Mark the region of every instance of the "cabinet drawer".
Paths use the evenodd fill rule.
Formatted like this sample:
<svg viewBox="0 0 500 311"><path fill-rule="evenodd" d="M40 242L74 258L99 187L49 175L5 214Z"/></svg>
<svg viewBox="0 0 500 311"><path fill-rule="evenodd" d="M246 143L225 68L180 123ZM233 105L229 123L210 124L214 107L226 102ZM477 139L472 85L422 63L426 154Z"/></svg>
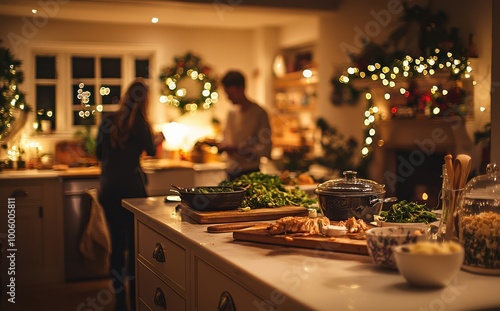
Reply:
<svg viewBox="0 0 500 311"><path fill-rule="evenodd" d="M147 306L143 300L139 299L138 302L138 310L141 311L151 311L151 309Z"/></svg>
<svg viewBox="0 0 500 311"><path fill-rule="evenodd" d="M140 262L138 262L138 290L139 306L143 305L142 310L168 310L177 311L186 310L186 301L176 292L166 284L146 266Z"/></svg>
<svg viewBox="0 0 500 311"><path fill-rule="evenodd" d="M2 183L1 185L0 196L5 203L6 199L14 197L16 198L16 204L41 204L44 194L44 187L39 185L27 185L24 183L15 182L13 183Z"/></svg>
<svg viewBox="0 0 500 311"><path fill-rule="evenodd" d="M218 310L220 300L223 299L223 295L230 298L234 304L233 308L228 308L223 310L236 310L240 311L251 310L274 310L274 306L267 304L265 300L255 295L230 278L201 259L195 257L195 304L196 310Z"/></svg>
<svg viewBox="0 0 500 311"><path fill-rule="evenodd" d="M186 290L186 250L159 233L148 227L139 221L137 226L138 246L138 257L145 261L156 268L167 278L178 286L183 290Z"/></svg>

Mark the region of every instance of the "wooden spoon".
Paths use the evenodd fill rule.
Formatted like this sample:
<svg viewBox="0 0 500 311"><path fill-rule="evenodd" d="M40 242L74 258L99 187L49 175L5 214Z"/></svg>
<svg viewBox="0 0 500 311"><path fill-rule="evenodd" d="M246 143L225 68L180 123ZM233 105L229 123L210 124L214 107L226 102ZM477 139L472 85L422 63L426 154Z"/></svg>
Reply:
<svg viewBox="0 0 500 311"><path fill-rule="evenodd" d="M457 159L460 163L461 167L461 171L459 189L460 189L466 186L465 185L468 179L468 177L470 173L472 163L471 158L469 155L465 154L459 154L458 156L457 154Z"/></svg>
<svg viewBox="0 0 500 311"><path fill-rule="evenodd" d="M448 183L450 190L453 186L454 182L454 166L453 164L454 160L452 155L451 154L447 154L444 158L445 162L446 170L448 178Z"/></svg>
<svg viewBox="0 0 500 311"><path fill-rule="evenodd" d="M462 169L461 162L457 159L456 158L453 162L453 168L454 176L454 180L452 185L453 189L460 189L461 178L462 174Z"/></svg>

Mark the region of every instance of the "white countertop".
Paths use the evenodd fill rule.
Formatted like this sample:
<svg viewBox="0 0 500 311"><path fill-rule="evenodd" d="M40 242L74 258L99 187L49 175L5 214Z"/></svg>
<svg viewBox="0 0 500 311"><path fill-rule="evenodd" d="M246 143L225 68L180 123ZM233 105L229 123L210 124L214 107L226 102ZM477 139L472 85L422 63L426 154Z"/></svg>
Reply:
<svg viewBox="0 0 500 311"><path fill-rule="evenodd" d="M72 167L65 170L59 170L45 169L41 170L35 169L9 170L0 171L0 179L52 178L59 177L67 178L80 177L97 177L100 173L100 167L95 166L93 167ZM185 161L166 159L150 159L142 162L142 167L146 173L153 173L157 171L174 170L192 170L196 172L225 171L226 164L222 162L196 163Z"/></svg>
<svg viewBox="0 0 500 311"><path fill-rule="evenodd" d="M161 226L169 235L182 237L192 248L224 261L236 271L241 271L278 293L283 293L288 299L292 299L304 306L304 310L492 310L500 310L500 277L479 275L461 271L449 286L441 289L421 289L410 286L397 271L388 271L377 268L368 256L346 254L327 251L285 247L254 243L234 241L231 233L223 233L213 234L206 231L207 225L194 224L184 220L175 211L175 203L164 204L164 197L152 197L144 199L128 199L124 201L124 206L142 218Z"/></svg>

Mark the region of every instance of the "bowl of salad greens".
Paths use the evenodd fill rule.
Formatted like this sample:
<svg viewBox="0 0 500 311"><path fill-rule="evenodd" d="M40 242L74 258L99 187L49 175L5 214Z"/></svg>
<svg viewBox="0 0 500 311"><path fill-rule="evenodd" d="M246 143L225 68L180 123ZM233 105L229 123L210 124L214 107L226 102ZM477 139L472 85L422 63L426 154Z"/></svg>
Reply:
<svg viewBox="0 0 500 311"><path fill-rule="evenodd" d="M398 226L402 227L419 225L425 227L438 220L437 215L429 208L424 204L419 204L414 202L410 202L403 200L392 205L388 210L380 212L377 218L377 225L383 227L394 226Z"/></svg>
<svg viewBox="0 0 500 311"><path fill-rule="evenodd" d="M177 187L173 185L174 191L179 193L182 202L191 208L200 211L205 211L226 210L235 209L241 206L241 204L249 187L250 186L205 186L186 188Z"/></svg>

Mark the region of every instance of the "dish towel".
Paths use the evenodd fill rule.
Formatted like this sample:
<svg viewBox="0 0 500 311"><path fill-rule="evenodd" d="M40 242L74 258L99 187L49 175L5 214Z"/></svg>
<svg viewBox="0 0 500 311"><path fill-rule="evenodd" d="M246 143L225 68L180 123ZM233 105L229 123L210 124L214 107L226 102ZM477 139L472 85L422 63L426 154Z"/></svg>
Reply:
<svg viewBox="0 0 500 311"><path fill-rule="evenodd" d="M111 238L104 211L98 200L98 196L97 189L88 189L83 192L91 198L91 211L89 221L82 234L80 242L79 248L84 258L84 264L91 271L99 273L107 273L109 270L109 265L111 250Z"/></svg>

